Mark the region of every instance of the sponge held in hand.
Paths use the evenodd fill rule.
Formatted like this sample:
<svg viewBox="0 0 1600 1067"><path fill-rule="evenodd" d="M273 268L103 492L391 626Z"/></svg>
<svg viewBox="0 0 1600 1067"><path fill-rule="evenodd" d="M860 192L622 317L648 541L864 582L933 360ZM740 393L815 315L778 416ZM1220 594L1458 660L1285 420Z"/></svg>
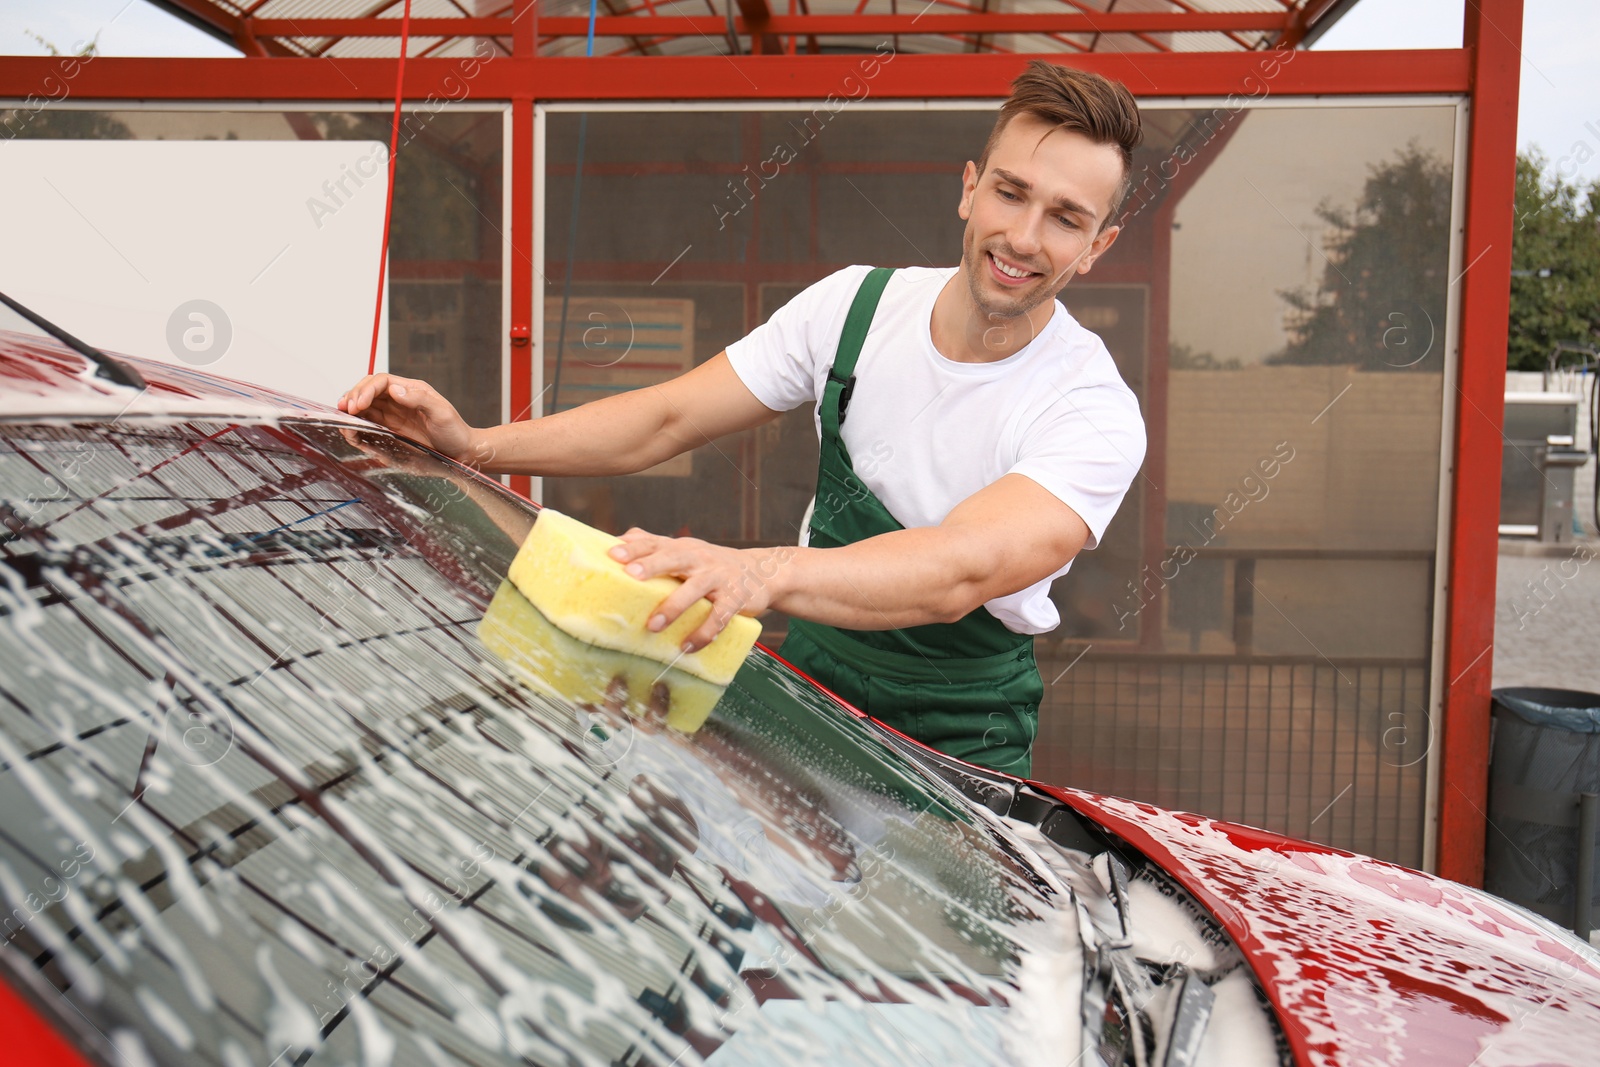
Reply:
<svg viewBox="0 0 1600 1067"><path fill-rule="evenodd" d="M619 695L619 682L625 697L625 710L642 717L665 689L666 726L691 735L703 725L726 688L641 657L587 644L559 630L509 582L501 583L478 629L478 636L487 649L503 660L521 679L535 689L570 704L602 706Z"/></svg>
<svg viewBox="0 0 1600 1067"><path fill-rule="evenodd" d="M661 662L721 686L728 684L749 654L762 629L757 619L737 614L709 645L693 653L682 653L682 644L709 616L712 605L703 597L659 633L649 631L645 624L660 603L680 586L680 580L666 576L642 580L632 577L607 552L622 540L547 508L542 511L511 566L507 579L553 624L580 641Z"/></svg>

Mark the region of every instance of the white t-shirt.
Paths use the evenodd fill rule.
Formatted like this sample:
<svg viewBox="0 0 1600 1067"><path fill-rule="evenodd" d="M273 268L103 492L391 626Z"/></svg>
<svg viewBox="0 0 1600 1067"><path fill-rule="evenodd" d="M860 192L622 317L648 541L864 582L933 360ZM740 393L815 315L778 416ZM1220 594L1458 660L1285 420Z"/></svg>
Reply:
<svg viewBox="0 0 1600 1067"><path fill-rule="evenodd" d="M993 363L961 363L944 358L934 347L929 329L935 298L958 268L897 269L883 293L856 367L856 381L841 434L857 474L904 527L937 526L958 503L1009 473L1025 474L1072 508L1090 528L1086 549L1096 546L1142 463L1147 442L1138 404L1100 338L1079 324L1058 301L1047 327L1021 351ZM763 405L782 412L821 399L851 301L871 267L852 265L807 288L726 353L737 375ZM1049 585L1065 568L1020 592L988 601L985 607L1014 633L1044 633L1059 625L1059 614L1048 596Z"/></svg>

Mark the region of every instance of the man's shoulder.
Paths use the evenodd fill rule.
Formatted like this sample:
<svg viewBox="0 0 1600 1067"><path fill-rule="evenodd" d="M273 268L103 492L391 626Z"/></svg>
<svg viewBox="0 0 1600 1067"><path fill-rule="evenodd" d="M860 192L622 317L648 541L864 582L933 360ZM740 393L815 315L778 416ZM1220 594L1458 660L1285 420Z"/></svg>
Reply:
<svg viewBox="0 0 1600 1067"><path fill-rule="evenodd" d="M1103 339L1097 332L1085 326L1058 301L1058 310L1055 320L1057 324L1055 343L1074 355L1074 361L1086 375L1086 384L1106 378L1114 379L1119 385L1123 382L1115 360Z"/></svg>
<svg viewBox="0 0 1600 1067"><path fill-rule="evenodd" d="M945 267L923 266L910 266L895 268L895 278L907 284L924 284L937 283L941 284L959 269L959 265Z"/></svg>
<svg viewBox="0 0 1600 1067"><path fill-rule="evenodd" d="M1083 325L1061 306L1056 317L1059 323L1054 341L1065 357L1051 362L1056 379L1053 400L1069 407L1089 403L1127 409L1137 416L1139 409L1138 397L1126 383L1114 357L1100 335Z"/></svg>
<svg viewBox="0 0 1600 1067"><path fill-rule="evenodd" d="M788 303L791 308L802 311L808 318L825 317L829 310L835 311L842 322L844 309L867 276L874 268L870 265L856 264L838 269L806 286Z"/></svg>
<svg viewBox="0 0 1600 1067"><path fill-rule="evenodd" d="M881 268L866 264L855 264L838 270L819 280L811 286L810 290L854 293L872 270ZM894 272L889 284L893 286L918 286L930 284L943 284L959 267L904 266L891 268Z"/></svg>
<svg viewBox="0 0 1600 1067"><path fill-rule="evenodd" d="M828 332L836 339L849 307L869 274L876 269L873 265L856 264L835 271L808 286L790 302L790 312L815 322L828 324ZM898 267L888 282L880 309L899 309L919 299L918 294L940 287L957 268ZM894 317L880 312L877 319L884 320Z"/></svg>

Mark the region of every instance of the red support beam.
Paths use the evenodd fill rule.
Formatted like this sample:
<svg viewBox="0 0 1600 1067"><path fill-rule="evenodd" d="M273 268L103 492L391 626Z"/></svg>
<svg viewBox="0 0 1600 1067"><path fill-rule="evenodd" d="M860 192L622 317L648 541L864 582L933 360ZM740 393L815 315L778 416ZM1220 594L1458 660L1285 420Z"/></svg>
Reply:
<svg viewBox="0 0 1600 1067"><path fill-rule="evenodd" d="M289 49L277 41L258 42L249 27L249 21L220 8L208 0L162 0L159 6L171 9L181 18L204 23L227 35L245 55L297 56L303 53Z"/></svg>
<svg viewBox="0 0 1600 1067"><path fill-rule="evenodd" d="M1036 58L1098 72L1137 87L1155 84L1163 96L1227 95L1259 80L1262 53L1234 53L987 55L899 55L864 75L864 55L775 56L511 57L480 64L471 78L464 78L461 59L430 58L407 61L405 92L412 101L607 100L751 100L834 99L848 105L849 84L867 83L872 99L999 98L1029 59ZM64 94L75 100L380 101L394 98L394 60L376 58L311 59L193 59L104 57L77 64ZM1465 50L1301 53L1271 81L1274 96L1464 93L1471 89L1472 54ZM53 57L9 57L0 67L0 98L35 99L44 107L64 95L47 87L61 81L61 61Z"/></svg>
<svg viewBox="0 0 1600 1067"><path fill-rule="evenodd" d="M523 95L512 102L510 148L509 273L503 283L509 286L509 323L505 324L510 334L508 413L512 421L533 416L533 360L537 354L542 358L542 338L533 337L535 284L534 207L537 178L534 163L534 99ZM511 22L512 52L520 62L530 62L537 56L539 35L539 0L514 0ZM531 478L516 474L508 480L511 490L530 496Z"/></svg>
<svg viewBox="0 0 1600 1067"><path fill-rule="evenodd" d="M1305 0L1293 13L1288 27L1274 45L1279 48L1292 48L1297 46L1306 36L1319 20L1323 18L1341 0Z"/></svg>
<svg viewBox="0 0 1600 1067"><path fill-rule="evenodd" d="M752 38L752 53L774 55L782 54L783 48L777 35L772 28L773 16L766 0L736 0L742 18L737 22ZM660 18L652 18L650 32L653 36L659 33L653 26ZM715 20L702 19L707 22Z"/></svg>
<svg viewBox="0 0 1600 1067"><path fill-rule="evenodd" d="M1448 580L1437 864L1438 874L1473 885L1482 885L1487 814L1489 741L1503 417L1514 206L1522 0L1467 0L1464 42L1472 58L1472 104L1469 129L1465 233L1462 249L1460 346Z"/></svg>
<svg viewBox="0 0 1600 1067"><path fill-rule="evenodd" d="M510 240L510 328L509 407L512 421L535 417L532 371L536 354L542 359L543 338L533 336L535 284L534 279L534 229L533 220L535 196L534 137L534 103L532 98L519 98L512 102ZM531 479L518 474L510 479L510 488L526 496L530 493Z"/></svg>
<svg viewBox="0 0 1600 1067"><path fill-rule="evenodd" d="M540 24L537 0L515 0L512 24L513 55L520 58L531 59L537 56Z"/></svg>
<svg viewBox="0 0 1600 1067"><path fill-rule="evenodd" d="M251 32L258 37L325 38L398 37L400 20L389 18L313 18L293 19L253 18L247 20ZM503 36L514 34L513 20L506 18L449 17L443 18L415 18L411 20L412 34L421 37ZM586 19L575 18L570 21L587 23Z"/></svg>
<svg viewBox="0 0 1600 1067"><path fill-rule="evenodd" d="M868 36L1021 33L1075 33L1288 32L1291 19L1282 12L1183 13L1179 12L1087 14L1067 9L1050 13L1003 13L872 15L772 15L762 0L739 0L740 17L735 19L736 33L773 41L771 55L780 51L775 38L786 35ZM267 19L245 20L254 36L277 38L370 37L399 36L398 20L367 18ZM726 31L725 16L623 16L597 17L596 36L667 36L720 38ZM512 33L511 20L500 18L413 18L412 31L417 37L502 36ZM539 21L539 35L546 37L581 37L587 35L587 17L546 17Z"/></svg>

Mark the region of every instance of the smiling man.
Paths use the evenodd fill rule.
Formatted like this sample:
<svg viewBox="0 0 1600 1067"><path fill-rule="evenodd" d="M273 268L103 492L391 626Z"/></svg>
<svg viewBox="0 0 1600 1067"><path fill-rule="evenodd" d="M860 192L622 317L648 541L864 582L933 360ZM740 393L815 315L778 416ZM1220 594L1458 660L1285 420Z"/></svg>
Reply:
<svg viewBox="0 0 1600 1067"><path fill-rule="evenodd" d="M1015 82L978 161L966 163L958 211L965 224L961 263L952 269L847 267L808 288L748 336L677 379L535 420L475 430L426 383L389 375L368 376L341 398L340 405L488 472L583 476L632 473L815 400L821 449L816 496L802 526L801 547L740 550L631 529L614 553L637 578L671 574L684 580L648 623L659 630L704 595L715 609L687 647L706 645L734 614L783 609L793 620L781 654L857 707L947 754L1026 777L1043 689L1032 640L1060 622L1047 590L1080 550L1096 545L1144 459L1145 434L1137 403L1100 339L1077 323L1055 298L1075 274L1086 274L1119 235L1114 220L1130 185L1131 152L1141 139L1140 112L1126 88L1096 75L1035 61Z"/></svg>

